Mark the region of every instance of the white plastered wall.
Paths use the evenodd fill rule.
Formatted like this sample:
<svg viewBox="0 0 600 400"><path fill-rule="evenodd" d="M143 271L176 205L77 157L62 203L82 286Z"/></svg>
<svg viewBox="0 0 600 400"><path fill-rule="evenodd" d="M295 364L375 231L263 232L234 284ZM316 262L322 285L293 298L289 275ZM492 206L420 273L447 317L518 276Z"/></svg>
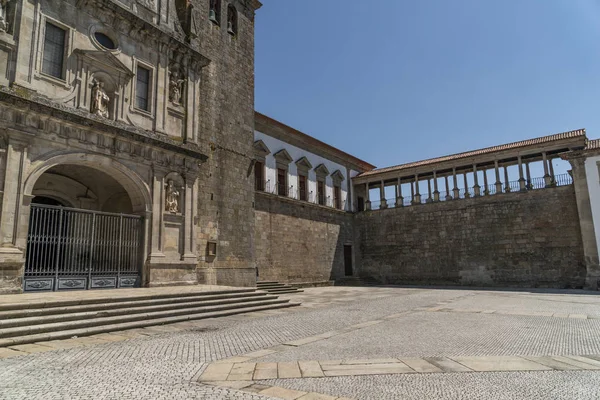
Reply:
<svg viewBox="0 0 600 400"><path fill-rule="evenodd" d="M347 175L347 170L345 166L334 162L328 159L287 143L255 130L254 141L262 140L269 149L271 153L265 158L266 170L265 180L270 182L271 190L276 182L276 161L273 155L283 149L289 153L293 161L288 165L288 186L294 188L294 195L297 191L298 187L298 175L296 162L303 157L306 157L312 165L313 169L309 170L308 181L308 193L312 192L314 203L316 199L317 188L315 168L321 164L325 164L331 175L338 169L345 178L341 183L341 190L342 204L345 204L346 210L349 210L350 204L346 201L348 197L348 187L350 179ZM326 191L325 196L333 199L333 180L330 174L326 179Z"/></svg>

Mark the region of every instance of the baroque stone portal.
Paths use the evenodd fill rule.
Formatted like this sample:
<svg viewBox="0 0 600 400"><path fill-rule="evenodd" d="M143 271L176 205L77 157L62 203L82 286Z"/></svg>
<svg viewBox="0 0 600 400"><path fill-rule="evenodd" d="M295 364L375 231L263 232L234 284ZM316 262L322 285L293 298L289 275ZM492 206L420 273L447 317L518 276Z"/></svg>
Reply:
<svg viewBox="0 0 600 400"><path fill-rule="evenodd" d="M109 118L108 106L110 98L104 89L104 83L94 80L92 90L91 113L98 115L105 118Z"/></svg>

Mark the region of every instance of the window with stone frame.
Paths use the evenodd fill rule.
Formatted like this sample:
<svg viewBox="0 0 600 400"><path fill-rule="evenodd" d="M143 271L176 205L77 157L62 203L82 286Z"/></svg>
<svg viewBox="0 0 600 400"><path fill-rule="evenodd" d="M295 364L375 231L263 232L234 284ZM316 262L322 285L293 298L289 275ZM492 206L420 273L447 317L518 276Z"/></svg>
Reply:
<svg viewBox="0 0 600 400"><path fill-rule="evenodd" d="M307 176L299 173L298 177L299 181L299 200L304 201L308 201L308 180Z"/></svg>
<svg viewBox="0 0 600 400"><path fill-rule="evenodd" d="M266 186L266 157L271 153L269 149L266 145L262 140L258 140L253 143L255 166L254 164L255 184L255 190L262 191L271 191L271 189Z"/></svg>
<svg viewBox="0 0 600 400"><path fill-rule="evenodd" d="M236 9L231 3L228 7L227 22L227 32L234 36L238 34L238 14Z"/></svg>
<svg viewBox="0 0 600 400"><path fill-rule="evenodd" d="M277 194L283 196L289 196L288 181L288 173L289 165L292 161L292 159L288 152L284 148L273 155L276 161L276 165L277 171L276 175L277 183L276 181Z"/></svg>
<svg viewBox="0 0 600 400"><path fill-rule="evenodd" d="M255 190L260 191L264 191L265 189L265 166L264 162L260 161L256 161L254 166L255 180Z"/></svg>
<svg viewBox="0 0 600 400"><path fill-rule="evenodd" d="M318 177L317 182L317 194L318 204L321 205L325 205L325 181Z"/></svg>
<svg viewBox="0 0 600 400"><path fill-rule="evenodd" d="M146 111L150 111L150 101L149 103L150 87L151 82L150 79L151 75L151 71L148 69L138 65L137 67L136 80L136 100L135 104L138 109Z"/></svg>
<svg viewBox="0 0 600 400"><path fill-rule="evenodd" d="M288 188L287 169L278 168L277 171L277 194L281 196L287 196L288 194Z"/></svg>
<svg viewBox="0 0 600 400"><path fill-rule="evenodd" d="M339 185L335 185L334 183L334 192L333 190L334 198L334 207L337 209L342 209L342 198L341 200L342 195L341 188Z"/></svg>
<svg viewBox="0 0 600 400"><path fill-rule="evenodd" d="M329 174L329 170L327 168L324 164L321 164L315 168L315 171L317 179L317 203L321 205L327 205L326 188L326 178Z"/></svg>
<svg viewBox="0 0 600 400"><path fill-rule="evenodd" d="M210 0L209 5L209 20L218 25L220 25L221 17L221 0Z"/></svg>
<svg viewBox="0 0 600 400"><path fill-rule="evenodd" d="M303 157L295 162L297 168L298 180L298 199L302 201L309 201L308 184L308 180L309 172L312 168L312 165L306 157Z"/></svg>
<svg viewBox="0 0 600 400"><path fill-rule="evenodd" d="M42 68L43 73L59 79L64 79L64 66L65 54L67 31L49 22L46 22L45 29Z"/></svg>
<svg viewBox="0 0 600 400"><path fill-rule="evenodd" d="M336 170L335 172L331 174L331 178L333 183L333 207L337 209L342 209L342 191L341 187L344 179L344 174L340 170Z"/></svg>

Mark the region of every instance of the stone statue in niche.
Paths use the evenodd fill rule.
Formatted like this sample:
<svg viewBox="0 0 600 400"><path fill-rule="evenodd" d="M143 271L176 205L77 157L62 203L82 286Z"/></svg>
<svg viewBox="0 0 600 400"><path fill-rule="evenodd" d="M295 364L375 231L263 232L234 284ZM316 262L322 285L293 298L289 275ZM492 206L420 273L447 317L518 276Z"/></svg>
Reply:
<svg viewBox="0 0 600 400"><path fill-rule="evenodd" d="M172 103L177 105L181 105L182 96L184 88L184 85L186 80L181 77L178 71L170 72L169 93L169 99Z"/></svg>
<svg viewBox="0 0 600 400"><path fill-rule="evenodd" d="M91 113L98 115L105 118L109 118L108 106L110 101L110 97L107 94L104 88L104 83L94 80L93 83L92 90Z"/></svg>
<svg viewBox="0 0 600 400"><path fill-rule="evenodd" d="M7 13L8 5L8 1L10 0L0 0L0 32L6 32L8 29L8 11Z"/></svg>
<svg viewBox="0 0 600 400"><path fill-rule="evenodd" d="M173 180L168 180L166 191L165 208L166 211L172 213L180 213L179 206L179 201L180 193L174 185Z"/></svg>

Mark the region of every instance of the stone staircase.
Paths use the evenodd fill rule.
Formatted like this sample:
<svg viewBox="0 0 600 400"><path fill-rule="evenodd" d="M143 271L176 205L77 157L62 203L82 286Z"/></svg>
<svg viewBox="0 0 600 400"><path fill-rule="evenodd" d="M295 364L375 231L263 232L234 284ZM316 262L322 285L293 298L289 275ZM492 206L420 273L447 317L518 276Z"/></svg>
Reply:
<svg viewBox="0 0 600 400"><path fill-rule="evenodd" d="M340 278L336 280L335 285L338 286L377 286L381 284L374 279L367 277L343 277L345 278Z"/></svg>
<svg viewBox="0 0 600 400"><path fill-rule="evenodd" d="M263 281L261 282L257 282L257 289L260 290L265 291L271 294L276 294L297 293L304 291L290 285L284 284L274 281Z"/></svg>
<svg viewBox="0 0 600 400"><path fill-rule="evenodd" d="M291 307L299 305L255 289L234 289L236 290L181 293L176 293L115 297L94 298L73 300L57 300L0 304L0 347L85 336L116 331L238 314L242 313Z"/></svg>

